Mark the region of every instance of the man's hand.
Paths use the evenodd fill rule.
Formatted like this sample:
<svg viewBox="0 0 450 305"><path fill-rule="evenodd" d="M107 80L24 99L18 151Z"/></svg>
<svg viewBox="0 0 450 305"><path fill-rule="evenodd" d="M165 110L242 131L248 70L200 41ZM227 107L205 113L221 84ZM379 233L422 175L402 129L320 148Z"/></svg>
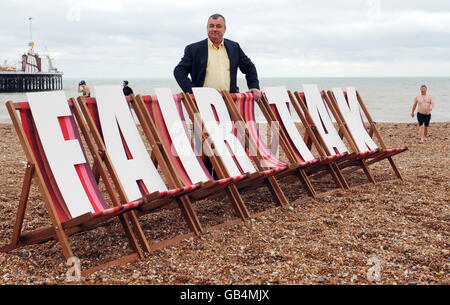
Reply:
<svg viewBox="0 0 450 305"><path fill-rule="evenodd" d="M414 113L411 113L411 117L413 118L414 117Z"/></svg>
<svg viewBox="0 0 450 305"><path fill-rule="evenodd" d="M259 100L260 99L262 95L260 90L255 88L251 88L253 89L249 89L249 90L253 95L255 101Z"/></svg>

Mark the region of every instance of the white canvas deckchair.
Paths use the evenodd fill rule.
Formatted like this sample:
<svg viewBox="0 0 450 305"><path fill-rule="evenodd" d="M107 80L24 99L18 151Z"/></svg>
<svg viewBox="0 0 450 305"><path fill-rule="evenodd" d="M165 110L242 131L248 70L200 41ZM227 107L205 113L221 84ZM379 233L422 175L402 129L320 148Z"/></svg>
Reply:
<svg viewBox="0 0 450 305"><path fill-rule="evenodd" d="M305 160L309 160L314 157L311 150L313 144L319 154L319 161L307 171L313 176L326 174L326 172L330 173L337 186L343 188L348 188L348 184L335 163L340 162L349 156L346 152L329 155L326 154L313 133L302 114L298 106L290 93L286 88L282 87L270 87L264 88L264 93L262 98L258 103L267 120L273 122L278 122L280 127L281 144L290 162L296 162ZM297 128L291 112L296 111L304 126L306 127L304 139ZM293 111L289 108L294 107Z"/></svg>
<svg viewBox="0 0 450 305"><path fill-rule="evenodd" d="M198 133L199 138L203 139L203 147L205 152L211 160L219 178L224 178L232 176L245 174L250 177L238 184L239 190L253 189L258 187L262 184L268 187L275 201L280 205L284 205L289 202L277 182L273 176L285 170L286 166L273 167L266 170L258 163L258 159L254 158L255 165L247 154L245 148L235 133L234 125L226 104L220 93L216 90L211 88L194 88L194 95L182 94L184 104L189 115L194 124L194 132Z"/></svg>
<svg viewBox="0 0 450 305"><path fill-rule="evenodd" d="M312 84L310 85L303 85L304 92L295 92L294 94L301 108L309 126L314 132L316 136L327 155L334 155L340 153L346 153L350 154L347 158L338 164L341 169L349 167L358 167L362 169L370 182L375 183L375 180L367 164L367 158L377 154L378 150L372 150L360 153L361 152L350 152L335 127L332 118L332 114L327 105L325 99L325 94L319 91L317 85ZM346 133L346 130L341 131Z"/></svg>
<svg viewBox="0 0 450 305"><path fill-rule="evenodd" d="M334 88L327 92L326 102L329 108L332 112L338 123L340 129L346 129L348 133L341 132L341 136L346 136L347 140L351 145L353 150L362 153L374 150L378 150L377 154L371 156L367 163L370 164L386 159L388 160L394 172L399 179L403 180L399 171L392 158L396 154L406 151L408 147L393 148L387 149L385 144L378 131L376 125L361 98L355 87L348 87L345 92L340 88ZM381 148L378 147L373 138L374 134L380 144ZM364 117L366 118L368 127L367 129Z"/></svg>
<svg viewBox="0 0 450 305"><path fill-rule="evenodd" d="M84 136L95 141L96 147L92 149L99 151L103 157L100 161L107 167L112 179L117 185L121 185L124 200L154 193L178 194L167 199L176 202L191 232L150 244L149 250L163 247L188 237L199 235L203 230L189 200L184 195L198 189L198 184L185 185L169 189L153 163L137 128L135 121L119 86L98 86L94 88L97 98L89 98L79 97L78 103L89 127ZM89 110L88 103L96 106L96 118ZM152 208L146 210L144 205L140 215L153 212Z"/></svg>
<svg viewBox="0 0 450 305"><path fill-rule="evenodd" d="M7 252L23 246L45 242L54 238L61 245L63 254L66 259L75 258L69 240L69 236L95 228L115 217L119 218L134 252L117 259L82 271L83 276L108 266L132 261L143 256L139 241L145 248L146 239L134 213L144 207L157 207L164 204L164 200L169 194L155 193L140 197L130 201L121 201L116 194L112 185L106 177L104 171L100 171L109 197L112 202L111 206L95 181L74 116L76 105L66 99L63 91L27 94L29 101L19 103L7 102L7 107L26 156L27 164L25 177L12 236L10 243L0 248L0 252ZM31 185L34 180L37 184L51 222L51 226L22 233ZM100 158L99 154L93 153L93 159Z"/></svg>

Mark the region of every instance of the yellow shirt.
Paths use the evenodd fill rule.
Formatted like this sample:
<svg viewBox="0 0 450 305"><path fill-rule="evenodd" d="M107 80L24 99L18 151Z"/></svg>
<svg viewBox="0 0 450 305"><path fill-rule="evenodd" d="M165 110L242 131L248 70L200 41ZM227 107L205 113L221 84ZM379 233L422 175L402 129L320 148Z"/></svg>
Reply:
<svg viewBox="0 0 450 305"><path fill-rule="evenodd" d="M227 52L223 40L217 49L208 37L208 57L205 80L203 87L209 87L214 88L220 91L223 90L230 91L230 64Z"/></svg>

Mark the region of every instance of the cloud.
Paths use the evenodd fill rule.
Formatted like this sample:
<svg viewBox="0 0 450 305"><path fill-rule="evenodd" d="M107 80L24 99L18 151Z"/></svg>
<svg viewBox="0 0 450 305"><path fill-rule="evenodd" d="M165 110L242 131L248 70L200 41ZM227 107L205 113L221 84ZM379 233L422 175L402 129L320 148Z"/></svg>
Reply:
<svg viewBox="0 0 450 305"><path fill-rule="evenodd" d="M238 41L245 52L257 65L260 76L335 76L416 75L449 75L450 40L446 39L450 33L450 2L431 0L426 2L401 0L395 1L380 0L302 1L293 0L267 1L229 1L215 4L205 0L182 1L94 0L79 0L34 2L17 0L2 4L0 18L5 26L0 27L0 60L17 61L26 48L28 40L28 17L33 15L33 36L38 50L42 51L46 46L60 68L69 76L103 77L114 74L141 77L171 77L173 69L182 56L185 45L206 38L206 18L217 11L227 18L227 38Z"/></svg>

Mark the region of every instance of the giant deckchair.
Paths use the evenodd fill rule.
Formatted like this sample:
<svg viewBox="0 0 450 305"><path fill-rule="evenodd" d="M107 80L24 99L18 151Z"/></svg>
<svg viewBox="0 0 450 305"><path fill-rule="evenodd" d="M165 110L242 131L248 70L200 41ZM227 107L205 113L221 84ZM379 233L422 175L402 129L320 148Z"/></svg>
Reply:
<svg viewBox="0 0 450 305"><path fill-rule="evenodd" d="M181 96L176 94L172 95L169 89L156 89L157 96L137 96L135 102L135 111L151 144L156 146L159 144L161 153L166 163L171 168L170 172L178 183L190 183L193 181L203 182L206 187L209 183L212 187L206 188L204 194L200 194L192 193L191 198L198 199L207 196L212 192L216 194L209 198L215 198L222 195L221 189L225 189L225 193L234 206L237 215L244 219L249 217L249 212L238 191L245 185L258 184L255 180L255 175L250 175L246 173L215 179L208 171L200 155L196 153L193 145L190 140L191 136L189 133L183 111L181 100ZM284 168L282 165L262 173L267 177L273 173ZM281 204L288 203L282 193L277 198ZM217 160L214 161L218 167ZM159 106L164 104L164 108Z"/></svg>
<svg viewBox="0 0 450 305"><path fill-rule="evenodd" d="M340 133L341 138L345 136L352 149L361 153L371 150L378 150L377 154L371 156L367 163L369 165L387 158L396 176L400 179L403 180L399 171L392 158L396 154L406 151L408 147L393 148L387 149L385 144L378 131L376 125L366 107L358 91L353 87L348 87L346 92L339 88L334 88L328 91L325 99L329 108L332 112L341 130L346 129L346 133ZM374 134L381 147L380 149L373 139ZM368 127L367 129L364 117L366 118Z"/></svg>
<svg viewBox="0 0 450 305"><path fill-rule="evenodd" d="M194 126L194 133L202 140L204 152L210 159L216 173L219 179L245 174L249 176L235 185L241 191L253 189L257 188L263 185L267 186L277 204L284 205L289 202L279 185L274 176L287 169L285 166L278 166L267 169L262 168L261 164L255 161L256 169L243 146L234 133L234 127L225 103L221 95L217 90L210 88L195 88L195 92L200 96L181 93L183 103Z"/></svg>
<svg viewBox="0 0 450 305"><path fill-rule="evenodd" d="M291 163L298 162L303 162L314 157L310 149L313 143L317 151L320 161L307 169L307 173L314 177L324 172L330 174L338 187L343 188L348 188L348 184L346 180L342 175L335 163L341 161L348 157L347 153L337 154L328 156L323 150L311 129L307 128L303 116L299 117L306 128L305 133L305 138L309 144L305 143L294 121L290 108L289 101L293 99L288 93L285 87L266 87L264 91L262 98L258 101L258 105L268 123L278 123L280 131L280 144L286 156ZM250 108L241 110L246 112L246 116L250 116L250 112L255 112ZM292 104L294 108L297 106Z"/></svg>
<svg viewBox="0 0 450 305"><path fill-rule="evenodd" d="M338 166L342 169L349 168L361 168L369 181L375 184L375 180L367 164L367 159L378 154L380 150L374 149L361 152L356 151L350 152L343 140L339 135L340 132L347 133L347 129L336 130L332 118L332 114L327 106L325 93L319 91L317 85L303 85L303 92L294 92L296 100L292 99L292 103L296 105L296 110L299 116L303 116L307 125L314 133L323 149L327 155L333 155L346 152L350 155L343 162L338 162Z"/></svg>
<svg viewBox="0 0 450 305"><path fill-rule="evenodd" d="M287 163L279 159L274 155L271 152L260 137L255 119L253 96L251 93L241 94L230 94L227 92L223 92L224 98L231 116L235 124L238 122L245 122L246 128L248 135L247 140L250 146L255 146L258 152L256 157L261 158L261 166L269 168L278 164L278 163L285 164L289 169L282 172L275 176L281 178L290 175L294 175L298 177L307 191L312 197L316 197L316 193L312 184L307 176L306 172L320 163L320 160L310 154L307 159L291 161ZM235 131L237 134L238 130Z"/></svg>
<svg viewBox="0 0 450 305"><path fill-rule="evenodd" d="M189 167L185 170L177 158L171 158L173 154L166 153L162 144L167 138L160 137L158 132L155 133L156 127L150 123L154 121L147 122L140 107L135 101L134 96L128 100L141 122L141 126L148 139L151 148L151 152L155 159L170 188L177 188L193 184L189 178L188 174L193 175L198 177L201 173L196 172L198 169L191 162L187 163ZM107 101L109 105L120 103L120 107L126 105L121 114L126 114L126 116L122 116L122 123L128 122L128 131L137 134L138 130L137 128L123 96L117 89L114 96L105 97L97 95L98 99L90 98L80 98L79 103L88 123L95 136L96 141L99 147L106 150L104 136L104 130L98 107L99 103ZM209 197L222 191L232 183L246 178L246 174L231 178L211 181L194 178L200 186L196 191L189 194L190 199L186 196L180 199L188 209L197 229L201 233L210 228L203 228L192 206L190 198L197 200ZM235 208L237 213L242 220L248 217L242 209L238 200L235 201ZM130 155L126 139L121 134L123 146L128 151L126 155ZM177 171L182 175L181 179L175 174ZM178 161L175 166L172 162ZM171 143L168 149L171 150ZM229 195L233 198L237 197Z"/></svg>
<svg viewBox="0 0 450 305"><path fill-rule="evenodd" d="M81 273L85 275L107 266L128 262L143 256L139 241L145 247L146 241L134 211L144 206L155 208L165 203L161 199L173 194L156 192L129 202L121 202L115 195L114 189L104 175L106 189L114 207L109 207L105 198L97 185L82 144L80 135L72 113L74 104L68 103L62 91L45 93L34 93L28 94L29 102L14 103L9 100L6 104L7 108L27 159L27 165L19 205L10 243L0 248L1 252L8 252L23 246L45 242L52 239L56 239L62 248L64 257L68 259L74 257L68 236L94 228L117 216L120 220L134 253L113 261L88 269ZM29 194L33 178L37 185L52 223L50 227L42 228L28 232L22 232ZM95 154L94 159L100 156ZM134 231L129 223L133 224Z"/></svg>
<svg viewBox="0 0 450 305"><path fill-rule="evenodd" d="M125 99L119 87L113 86L99 86L94 88L98 99L92 98L79 97L78 101L81 111L77 117L80 125L87 125L85 131L83 129L84 137L94 142L93 150L97 151L102 156L98 163L103 163L114 182L118 185L122 185L121 193L124 200L155 192L172 192L176 190L183 190L178 196L169 199L177 204L191 232L150 245L151 249L160 248L171 244L179 240L201 234L203 230L189 200L184 196L188 193L193 192L201 185L195 184L182 185L168 189L162 177L158 172L149 155L141 138ZM154 211L154 209L147 210L143 205L138 216ZM86 122L82 118L81 112L85 115Z"/></svg>
<svg viewBox="0 0 450 305"><path fill-rule="evenodd" d="M206 198L217 198L226 195L232 203L235 213L242 221L250 216L244 203L234 184L248 178L246 174L220 179L216 179L209 173L200 156L196 155L191 144L186 124L182 110L181 99L179 95L172 95L169 89L156 89L158 96L143 96L139 95L131 101L144 132L152 148L156 158L162 169L170 179L169 183L177 185L195 182L203 184L197 192L190 194L190 200L200 200ZM235 221L223 222L223 225L229 225L235 223ZM222 225L205 228L205 230L222 227ZM163 103L164 107L160 107L159 100ZM171 123L166 125L166 121ZM172 141L175 137L176 141Z"/></svg>

